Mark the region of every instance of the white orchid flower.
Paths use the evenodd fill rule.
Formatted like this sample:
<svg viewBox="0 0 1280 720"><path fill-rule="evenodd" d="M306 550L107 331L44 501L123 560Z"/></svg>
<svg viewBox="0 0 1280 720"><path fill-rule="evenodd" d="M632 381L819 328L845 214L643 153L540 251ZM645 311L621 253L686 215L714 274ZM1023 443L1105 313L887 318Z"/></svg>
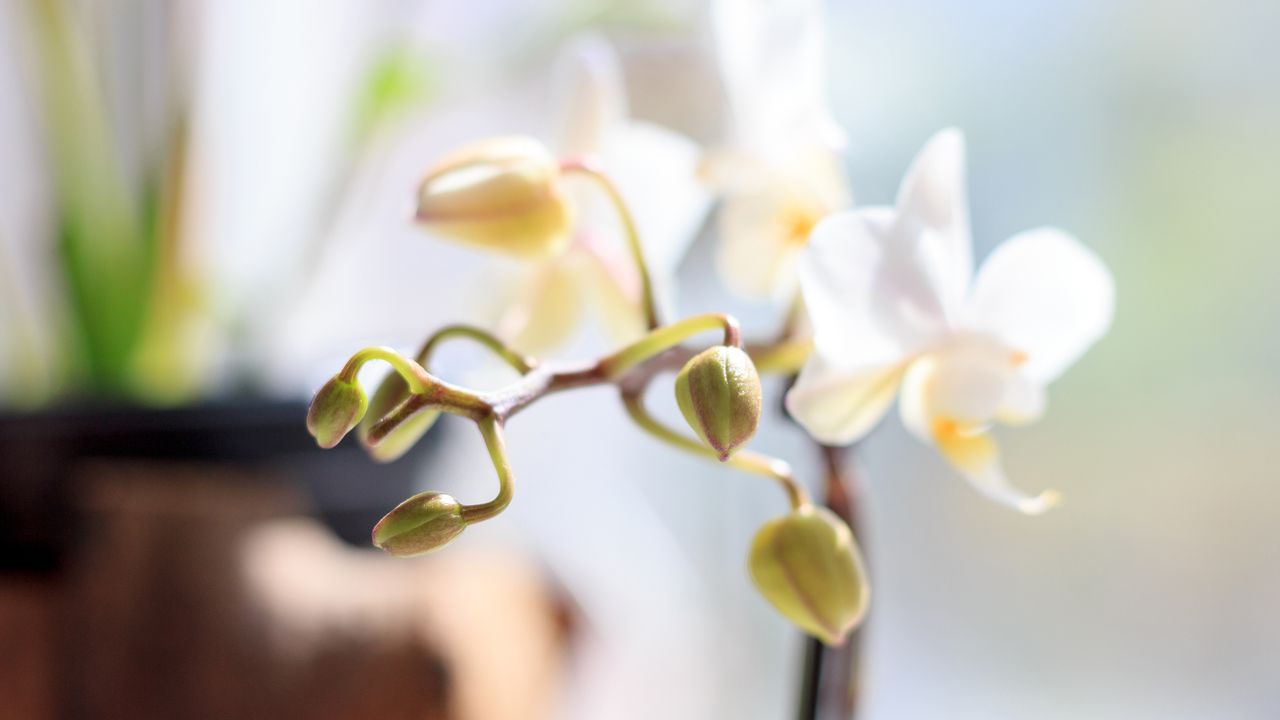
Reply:
<svg viewBox="0 0 1280 720"><path fill-rule="evenodd" d="M710 198L698 179L699 149L691 140L660 126L630 118L621 64L613 48L600 36L586 34L571 42L557 59L558 103L561 113L551 146L564 158L592 157L618 188L634 218L661 305L671 303L667 293L677 267L705 215ZM630 340L644 332L640 279L626 249L617 212L597 185L570 176L566 181L577 212L574 241L563 254L525 268L498 320L498 333L522 350L535 353L551 349L570 339L587 313L592 310L614 341Z"/></svg>
<svg viewBox="0 0 1280 720"><path fill-rule="evenodd" d="M1113 315L1114 280L1100 259L1061 229L1043 228L1019 233L992 252L974 278L964 182L964 141L959 131L947 130L928 141L902 182L895 208L875 207L833 215L818 225L800 264L800 281L815 333L815 350L786 399L791 414L820 442L841 445L861 439L883 417L901 387L900 410L905 426L920 439L933 443L946 459L987 496L1031 515L1045 511L1057 500L1056 492L1028 496L1013 488L1004 475L990 430L995 423L1024 424L1038 419L1045 410L1045 388L1107 331Z"/></svg>
<svg viewBox="0 0 1280 720"><path fill-rule="evenodd" d="M850 206L851 198L840 152L845 140L827 105L823 11L819 0L717 0L711 8L716 49L730 115L728 143L707 154L703 170L711 185L724 196L718 219L720 235L719 268L729 288L747 297L789 300L797 289L795 264L814 226L827 214Z"/></svg>

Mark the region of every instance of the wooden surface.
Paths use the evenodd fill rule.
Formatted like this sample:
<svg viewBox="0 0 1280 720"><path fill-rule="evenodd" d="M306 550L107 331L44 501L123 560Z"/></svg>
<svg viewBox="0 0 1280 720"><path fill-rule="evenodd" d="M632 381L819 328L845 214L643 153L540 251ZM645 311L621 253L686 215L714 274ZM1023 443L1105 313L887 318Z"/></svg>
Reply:
<svg viewBox="0 0 1280 720"><path fill-rule="evenodd" d="M44 576L0 575L0 718L147 718L312 720L374 718L521 720L552 716L566 642L562 609L530 562L511 552L457 547L422 560L402 561L340 544L306 515L306 501L282 478L247 477L244 470L210 465L118 462L89 463L79 470L73 486L81 518L73 554L57 574Z"/></svg>

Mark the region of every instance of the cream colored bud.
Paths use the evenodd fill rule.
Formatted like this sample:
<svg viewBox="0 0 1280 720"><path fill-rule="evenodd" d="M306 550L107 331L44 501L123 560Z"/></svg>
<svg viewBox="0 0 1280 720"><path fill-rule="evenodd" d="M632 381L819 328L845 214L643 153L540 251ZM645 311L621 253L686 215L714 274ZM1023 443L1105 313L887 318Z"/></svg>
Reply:
<svg viewBox="0 0 1280 720"><path fill-rule="evenodd" d="M365 417L358 427L357 434L361 444L372 459L384 463L393 461L404 455L433 426L441 411L429 409L421 410L411 418L402 422L389 432L375 446L369 443L369 434L374 424L399 406L411 396L410 389L401 375L392 371L381 383L370 400Z"/></svg>
<svg viewBox="0 0 1280 720"><path fill-rule="evenodd" d="M548 149L531 137L514 136L494 138L470 144L451 154L431 170L420 185L416 220L441 235L466 243L520 256L535 257L554 254L567 246L572 226L572 212L562 187L559 165Z"/></svg>
<svg viewBox="0 0 1280 720"><path fill-rule="evenodd" d="M379 521L372 530L372 541L374 545L397 557L409 557L426 553L441 548L448 544L464 530L467 524L462 516L460 504L451 496L436 492L423 492L404 501Z"/></svg>
<svg viewBox="0 0 1280 720"><path fill-rule="evenodd" d="M306 422L308 430L322 448L332 448L361 420L366 410L368 400L358 382L349 382L335 376L322 386L313 399L308 411Z"/></svg>
<svg viewBox="0 0 1280 720"><path fill-rule="evenodd" d="M754 435L758 426L762 402L759 376L749 356L740 347L716 346L697 355L684 366L676 378L675 391L677 402L689 426L724 460Z"/></svg>
<svg viewBox="0 0 1280 720"><path fill-rule="evenodd" d="M825 508L807 506L767 523L754 538L749 557L750 573L759 591L784 616L801 628L829 645L839 645L864 616L870 599L862 559L849 527L838 517Z"/></svg>

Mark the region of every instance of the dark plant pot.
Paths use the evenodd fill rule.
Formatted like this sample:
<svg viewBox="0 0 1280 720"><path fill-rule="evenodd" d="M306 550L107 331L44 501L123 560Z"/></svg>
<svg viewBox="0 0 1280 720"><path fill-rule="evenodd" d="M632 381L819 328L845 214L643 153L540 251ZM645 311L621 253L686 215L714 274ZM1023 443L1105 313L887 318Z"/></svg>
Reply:
<svg viewBox="0 0 1280 720"><path fill-rule="evenodd" d="M246 479L270 478L298 484L310 498L315 513L340 537L351 544L368 545L371 526L387 511L413 492L416 472L439 439L440 427L434 428L408 456L386 466L372 462L351 438L332 450L320 450L305 430L305 403L245 399L172 409L80 404L29 413L0 413L0 569L48 569L56 566L76 536L76 520L70 495L77 468L94 461L153 461L209 465L245 471L232 474ZM177 472L172 482L181 483L185 477Z"/></svg>

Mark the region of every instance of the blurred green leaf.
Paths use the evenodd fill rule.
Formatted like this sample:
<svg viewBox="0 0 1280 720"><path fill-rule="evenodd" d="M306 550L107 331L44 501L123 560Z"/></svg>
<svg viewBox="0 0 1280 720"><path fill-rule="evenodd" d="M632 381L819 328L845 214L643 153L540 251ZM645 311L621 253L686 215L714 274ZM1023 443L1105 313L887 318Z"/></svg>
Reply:
<svg viewBox="0 0 1280 720"><path fill-rule="evenodd" d="M424 54L405 48L396 48L386 52L373 62L354 104L354 142L359 146L380 126L425 105L434 95L438 87L438 79L433 71L434 65Z"/></svg>

